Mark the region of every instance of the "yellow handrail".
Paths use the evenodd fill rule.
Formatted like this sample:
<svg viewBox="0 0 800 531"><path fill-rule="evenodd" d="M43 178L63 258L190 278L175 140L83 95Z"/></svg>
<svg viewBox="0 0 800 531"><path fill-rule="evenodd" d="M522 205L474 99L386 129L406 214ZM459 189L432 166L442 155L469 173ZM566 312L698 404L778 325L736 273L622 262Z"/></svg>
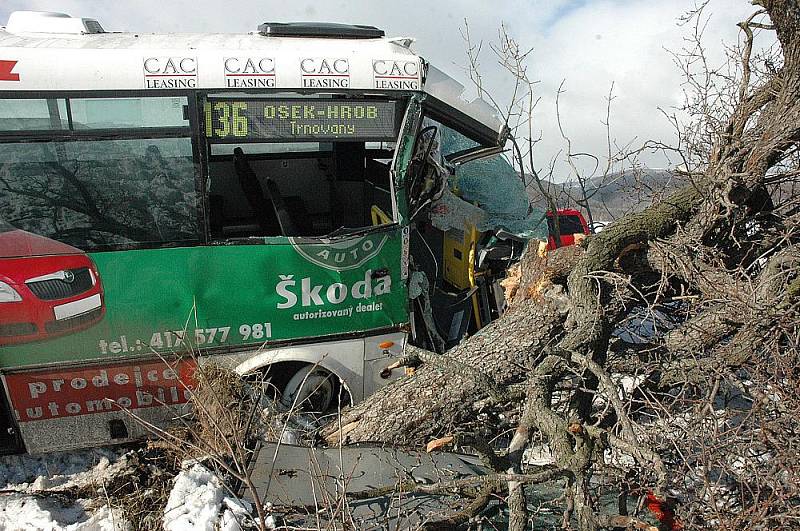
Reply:
<svg viewBox="0 0 800 531"><path fill-rule="evenodd" d="M391 223L391 218L380 208L376 205L372 205L371 210L371 217L373 226L377 226Z"/></svg>

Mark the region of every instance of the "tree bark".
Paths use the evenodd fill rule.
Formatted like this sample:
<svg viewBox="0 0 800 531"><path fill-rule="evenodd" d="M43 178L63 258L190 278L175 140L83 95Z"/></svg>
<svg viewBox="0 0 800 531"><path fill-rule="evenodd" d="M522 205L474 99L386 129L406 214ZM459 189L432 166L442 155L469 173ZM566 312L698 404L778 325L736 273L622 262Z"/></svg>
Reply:
<svg viewBox="0 0 800 531"><path fill-rule="evenodd" d="M573 248L557 251L546 257L537 256L535 248L528 251L522 261L524 273L509 310L503 319L494 322L443 355L428 353L424 356L435 363L425 363L411 375L402 377L361 403L343 412L341 422L332 423L322 433L328 443L374 441L396 444L423 444L431 439L456 432L464 421L475 416L480 402L490 399L496 388L505 393L511 385L523 382L527 374L540 360L544 347L556 340L563 331L562 323L568 310L567 299L561 285L552 282L562 280L580 253L580 249ZM492 390L483 382L487 379L495 384Z"/></svg>

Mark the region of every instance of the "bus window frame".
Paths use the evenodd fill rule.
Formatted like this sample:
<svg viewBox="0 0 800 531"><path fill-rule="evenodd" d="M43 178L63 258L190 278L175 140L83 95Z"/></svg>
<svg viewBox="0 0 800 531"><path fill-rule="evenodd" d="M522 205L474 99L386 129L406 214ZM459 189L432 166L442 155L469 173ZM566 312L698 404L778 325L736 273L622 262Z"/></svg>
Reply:
<svg viewBox="0 0 800 531"><path fill-rule="evenodd" d="M459 111L448 106L433 96L426 94L423 104L424 116L450 128L479 144L475 149L482 149L504 145L509 133L507 127L500 133L489 129L473 118Z"/></svg>
<svg viewBox="0 0 800 531"><path fill-rule="evenodd" d="M234 96L214 97L214 93L226 93L235 92L244 98L256 95L265 99L320 94L329 94L345 99L358 99L352 96L368 98L393 100L398 103L397 116L399 120L394 152L390 166L390 189L392 209L391 223L368 227L354 228L340 235L314 236L278 236L258 237L259 241L265 244L287 242L290 238L300 241L318 241L322 239L332 240L349 238L358 234L371 233L399 229L406 209L400 210L398 194L401 192L402 184L398 182L396 165L400 162L399 153L401 143L409 115L412 111L412 102L419 102L423 97L420 91L400 91L389 93L373 93L362 90L341 90L334 93L297 89L276 89L268 91L211 89L194 91L193 103L195 107L194 121L190 121L197 132L201 177L201 198L203 203L205 239L203 245L228 244L245 244L252 243L252 238L215 239L211 237L210 214L210 195L207 191L209 182L209 162L216 160L227 160L229 155L211 155L211 144L231 144L226 142L213 142L206 134L202 111L205 101L231 100ZM269 153L252 155L255 159L272 160L299 158L307 158L311 152L295 153ZM280 144L281 140L261 140L258 142Z"/></svg>
<svg viewBox="0 0 800 531"><path fill-rule="evenodd" d="M426 118L446 127L477 143L474 147L443 155L443 159L449 163L453 160L456 161L465 158L469 158L468 162L494 156L502 152L503 148L498 139L492 140L481 134L475 127L470 127L470 122L459 118L455 113L446 115L436 106L430 104L436 99L428 96L423 103L423 115L420 123L422 124ZM472 126L478 123L472 120ZM473 154L477 155L473 158L469 156ZM458 161L453 163L458 166ZM481 155L483 151L487 152Z"/></svg>
<svg viewBox="0 0 800 531"><path fill-rule="evenodd" d="M470 128L469 124L475 125L479 122L472 119L465 120L466 115L455 110L450 114L446 115L440 110L441 102L426 93L421 100L421 115L414 136L415 140L412 153L417 151L417 143L421 140L418 136L424 125L426 119L432 120L438 125L444 126L477 143L477 146L451 153L446 155L442 154L442 160L447 170L453 175L459 165L489 158L502 154L506 149L498 142L507 134L506 130L497 141L490 141L487 136L482 136L476 128ZM441 133L437 126L436 136L440 137ZM409 184L405 182L401 185L405 187ZM409 194L407 188L404 193Z"/></svg>
<svg viewBox="0 0 800 531"><path fill-rule="evenodd" d="M394 91L390 93L357 89L342 89L332 93L311 89L280 89L264 90L248 89L232 90L219 89L163 90L126 89L93 91L77 90L35 91L0 91L0 99L36 99L81 98L186 97L189 126L179 127L163 127L65 130L60 129L0 131L0 143L75 141L129 140L153 138L190 138L193 163L195 167L195 189L198 201L198 220L200 227L197 240L189 242L139 242L92 250L91 252L202 246L221 243L211 237L207 180L211 158L208 139L205 135L202 105L210 93L233 92L244 97L257 95L262 97L311 96L318 94L332 94L344 98L378 98L393 99L400 103L398 114L400 122L390 169L392 209L392 224L365 228L370 231L399 225L406 215L401 199L407 203L404 191L404 170L396 167L400 160L399 153L409 118L415 127L415 135L421 126L423 116L429 112L425 103L432 98L421 91ZM264 243L276 243L285 237L280 236L263 239ZM410 117L414 101L419 107L419 116Z"/></svg>
<svg viewBox="0 0 800 531"><path fill-rule="evenodd" d="M177 91L173 90L155 91L143 91L116 90L110 91L0 91L0 99L65 99L68 103L70 98L78 98L185 97L186 101L189 125L181 127L156 127L66 130L60 129L22 130L0 131L0 144L124 140L164 139L169 138L185 138L190 140L192 159L194 170L194 189L197 202L197 220L199 227L196 240L173 242L138 242L104 246L86 252L108 252L134 250L200 246L209 244L206 207L202 194L203 174L201 169L200 150L198 144L201 140L199 135L196 100L194 96L195 91ZM68 119L71 125L71 115L68 111Z"/></svg>
<svg viewBox="0 0 800 531"><path fill-rule="evenodd" d="M468 162L496 156L503 151L499 144L488 141L486 137L482 137L473 129L466 128L464 120L457 120L455 116L444 116L435 106L431 107L431 101L436 99L426 94L421 100L421 111L414 133L414 141L412 153L416 153L417 143L421 141L418 134L422 131L426 119L432 120L438 125L444 126L477 143L475 147L452 153L446 156L442 154L442 160L445 164L446 169L451 173L455 172L458 162L451 163L450 158L455 157L459 159L468 158ZM407 188L409 184L405 176L400 184L404 189L406 196L411 192ZM442 134L437 126L436 134L437 138ZM410 198L406 197L406 203Z"/></svg>

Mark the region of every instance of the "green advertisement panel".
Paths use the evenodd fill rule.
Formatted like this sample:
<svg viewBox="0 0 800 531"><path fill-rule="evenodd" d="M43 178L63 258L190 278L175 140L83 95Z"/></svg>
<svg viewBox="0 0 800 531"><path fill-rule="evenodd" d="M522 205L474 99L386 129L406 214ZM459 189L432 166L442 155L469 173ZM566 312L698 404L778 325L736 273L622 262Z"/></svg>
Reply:
<svg viewBox="0 0 800 531"><path fill-rule="evenodd" d="M0 309L0 364L7 368L47 363L178 352L191 348L203 350L248 346L257 347L277 341L351 333L394 326L407 322L407 296L402 274L403 239L400 229L392 228L362 235L329 240L284 238L258 239L255 244L221 245L87 253L59 253L35 260L22 256L0 260L0 264L5 270L25 271L25 281L14 284L7 276L5 285L11 289ZM33 235L12 230L6 238L24 239L31 254L36 257ZM42 266L40 273L30 269Z"/></svg>

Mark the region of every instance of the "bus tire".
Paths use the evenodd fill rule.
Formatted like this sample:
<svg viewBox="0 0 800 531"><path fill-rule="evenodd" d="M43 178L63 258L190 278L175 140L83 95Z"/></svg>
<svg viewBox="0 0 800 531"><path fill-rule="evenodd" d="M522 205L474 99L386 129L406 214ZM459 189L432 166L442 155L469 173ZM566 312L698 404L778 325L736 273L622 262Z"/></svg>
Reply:
<svg viewBox="0 0 800 531"><path fill-rule="evenodd" d="M298 362L289 362L276 364L266 368L265 371L281 405L287 409L324 414L336 411L339 405L340 395L342 406L348 405L352 402L349 394L337 375L317 365Z"/></svg>

